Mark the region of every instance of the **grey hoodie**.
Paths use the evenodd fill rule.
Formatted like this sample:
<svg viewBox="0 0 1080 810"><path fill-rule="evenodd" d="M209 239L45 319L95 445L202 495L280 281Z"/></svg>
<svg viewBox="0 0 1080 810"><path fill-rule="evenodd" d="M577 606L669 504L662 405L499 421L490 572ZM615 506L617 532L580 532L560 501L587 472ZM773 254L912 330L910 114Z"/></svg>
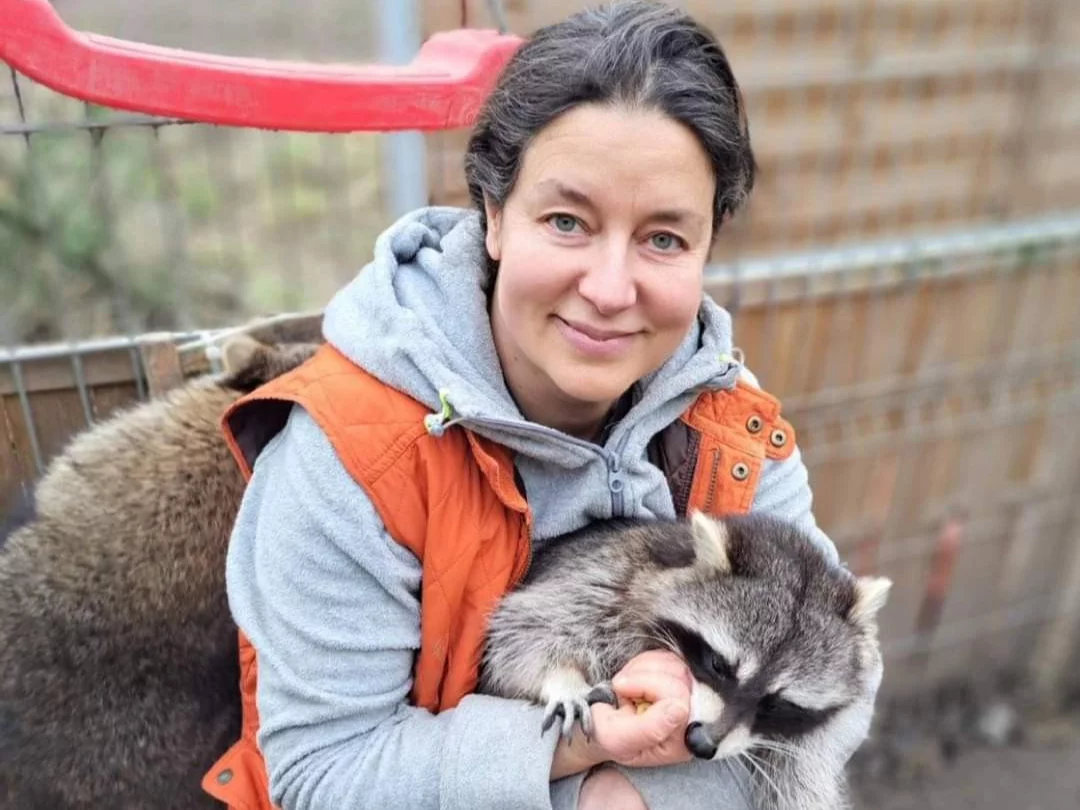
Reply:
<svg viewBox="0 0 1080 810"><path fill-rule="evenodd" d="M295 408L286 426L259 455L235 525L227 557L227 584L232 613L259 654L260 743L270 774L272 799L284 810L351 810L355 808L574 808L583 774L548 785L555 734L540 735L540 711L523 703L474 695L438 716L408 704L413 656L419 645L420 563L390 537L362 488L344 470L324 434L304 411ZM673 356L656 372L638 383L634 403L599 446L525 420L505 387L491 335L482 283L485 269L481 228L475 212L433 207L406 215L376 242L374 260L326 307L324 337L363 369L430 408L427 427L434 434L464 426L511 449L534 516L533 547L595 519L616 516L674 516L674 505L663 473L647 460L647 444L704 390L730 388L744 371L732 357L730 317L709 299L703 299L698 320ZM668 768L626 771L653 810L698 807L745 808L741 783L724 765L697 762ZM835 559L835 549L814 523L805 469L797 451L784 462L767 462L752 506L801 523Z"/></svg>

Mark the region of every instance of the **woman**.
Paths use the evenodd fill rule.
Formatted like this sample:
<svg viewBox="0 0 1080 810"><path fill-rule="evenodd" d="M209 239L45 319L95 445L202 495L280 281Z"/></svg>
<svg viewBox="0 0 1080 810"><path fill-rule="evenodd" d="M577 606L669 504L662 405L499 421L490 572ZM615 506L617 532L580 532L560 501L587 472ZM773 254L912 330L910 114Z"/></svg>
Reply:
<svg viewBox="0 0 1080 810"><path fill-rule="evenodd" d="M710 34L679 10L640 1L579 14L539 32L511 59L470 140L465 166L475 212L434 207L406 216L378 239L373 263L330 302L323 326L328 345L311 363L240 404L226 419L227 434L250 482L232 537L227 570L231 607L245 638L246 736L207 776L207 789L241 807L266 788L255 734L268 771L272 801L286 810L353 808L672 808L744 805L740 783L723 764L692 761L682 741L690 701L686 668L670 653L649 653L631 662L615 685L620 694L653 702L644 714L595 707L596 738L565 743L540 732L540 709L472 693L485 611L522 577L530 554L558 535L609 516L674 516L696 503L714 511L767 510L800 523L836 555L813 521L805 470L773 399L740 381L727 314L703 295L703 267L720 227L752 187L754 164L739 93L726 59ZM867 685L867 723L876 684Z"/></svg>

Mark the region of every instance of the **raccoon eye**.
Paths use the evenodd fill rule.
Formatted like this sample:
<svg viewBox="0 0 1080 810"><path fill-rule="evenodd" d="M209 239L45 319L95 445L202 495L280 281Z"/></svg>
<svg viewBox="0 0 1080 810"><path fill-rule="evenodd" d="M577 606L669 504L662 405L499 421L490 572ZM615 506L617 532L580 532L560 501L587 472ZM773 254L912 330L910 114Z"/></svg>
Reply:
<svg viewBox="0 0 1080 810"><path fill-rule="evenodd" d="M759 703L758 712L759 716L769 716L794 717L804 714L808 711L797 704L783 698L777 693L772 693L764 697Z"/></svg>
<svg viewBox="0 0 1080 810"><path fill-rule="evenodd" d="M735 670L725 657L712 649L707 655L707 664L710 670L719 678L733 680L735 679Z"/></svg>
<svg viewBox="0 0 1080 810"><path fill-rule="evenodd" d="M776 692L760 699L752 728L755 734L793 738L811 732L829 720L842 707L836 706L820 709L809 709L782 698Z"/></svg>

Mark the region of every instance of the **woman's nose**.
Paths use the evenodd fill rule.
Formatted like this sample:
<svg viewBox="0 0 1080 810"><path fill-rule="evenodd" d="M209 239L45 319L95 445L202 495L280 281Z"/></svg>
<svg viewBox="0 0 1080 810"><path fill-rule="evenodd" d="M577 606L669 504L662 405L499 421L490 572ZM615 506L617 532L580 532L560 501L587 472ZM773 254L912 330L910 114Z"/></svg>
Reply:
<svg viewBox="0 0 1080 810"><path fill-rule="evenodd" d="M593 305L600 314L613 315L634 305L637 299L637 289L631 271L628 253L624 246L610 245L597 255L592 266L581 277L578 287L579 294Z"/></svg>

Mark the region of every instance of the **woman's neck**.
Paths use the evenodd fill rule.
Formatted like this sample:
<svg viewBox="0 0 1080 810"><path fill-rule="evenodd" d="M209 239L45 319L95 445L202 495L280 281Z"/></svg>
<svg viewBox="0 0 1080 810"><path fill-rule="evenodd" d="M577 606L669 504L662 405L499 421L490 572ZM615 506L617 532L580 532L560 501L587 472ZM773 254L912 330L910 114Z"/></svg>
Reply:
<svg viewBox="0 0 1080 810"><path fill-rule="evenodd" d="M569 400L563 396L536 390L539 386L516 384L507 376L507 386L519 409L528 420L556 429L571 436L588 441L595 441L599 438L614 403L594 403Z"/></svg>

